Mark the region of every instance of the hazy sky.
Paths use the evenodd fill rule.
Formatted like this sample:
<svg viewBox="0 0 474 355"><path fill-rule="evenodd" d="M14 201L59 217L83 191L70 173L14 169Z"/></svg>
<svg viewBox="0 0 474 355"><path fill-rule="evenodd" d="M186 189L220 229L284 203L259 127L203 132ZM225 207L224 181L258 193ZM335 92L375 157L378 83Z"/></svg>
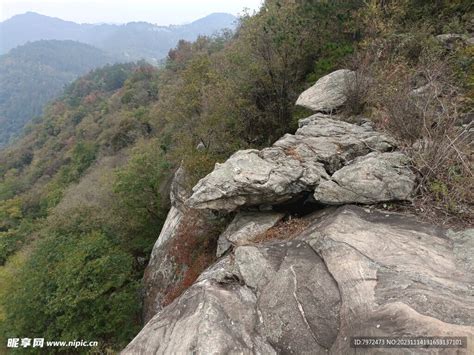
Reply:
<svg viewBox="0 0 474 355"><path fill-rule="evenodd" d="M81 23L124 23L132 21L145 21L161 25L180 24L189 22L214 12L226 12L234 14L241 13L245 7L256 11L263 0L142 0L31 0L27 1L19 0L0 0L0 22L15 15L29 11Z"/></svg>

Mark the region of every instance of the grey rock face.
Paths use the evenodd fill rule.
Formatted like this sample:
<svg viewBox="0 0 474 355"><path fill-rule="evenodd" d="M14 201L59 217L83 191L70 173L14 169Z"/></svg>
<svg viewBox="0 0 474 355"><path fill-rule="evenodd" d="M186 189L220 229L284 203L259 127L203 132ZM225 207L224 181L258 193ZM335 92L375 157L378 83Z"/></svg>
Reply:
<svg viewBox="0 0 474 355"><path fill-rule="evenodd" d="M397 152L391 153L382 153L374 152L365 156L356 158L353 162L337 171L331 176L331 180L324 181L317 186L314 195L315 200L325 204L342 204L355 202L366 204L385 201L407 200L409 199L415 185L415 176L407 165L408 161L407 157L403 154Z"/></svg>
<svg viewBox="0 0 474 355"><path fill-rule="evenodd" d="M186 187L186 174L184 169L181 165L175 173L171 184L170 191L170 198L172 206L178 207L182 211L186 209L184 205L184 201L189 197L191 193L190 189Z"/></svg>
<svg viewBox="0 0 474 355"><path fill-rule="evenodd" d="M161 309L161 300L166 287L178 281L177 266L168 254L168 245L176 236L188 210L184 204L184 200L189 197L189 192L184 188L185 172L181 166L175 173L173 180L170 187L170 193L171 207L160 233L160 234L153 247L149 263L144 274L144 319L148 320Z"/></svg>
<svg viewBox="0 0 474 355"><path fill-rule="evenodd" d="M295 104L317 112L331 112L342 106L347 101L346 94L348 89L356 79L356 75L355 72L345 69L341 69L331 73L321 78L311 87L302 93Z"/></svg>
<svg viewBox="0 0 474 355"><path fill-rule="evenodd" d="M159 236L155 243L152 251L151 258L152 259L156 258L156 254L160 247L173 238L176 234L178 230L180 224L184 215L183 211L178 208L174 206L171 206L166 219L162 228Z"/></svg>
<svg viewBox="0 0 474 355"><path fill-rule="evenodd" d="M142 331L122 353L129 354L225 354L233 353L246 354L277 354L271 346L264 338L254 331L258 318L255 311L256 296L246 287L233 284L224 286L212 280L205 280L197 283L175 302L168 306L149 322Z"/></svg>
<svg viewBox="0 0 474 355"><path fill-rule="evenodd" d="M158 313L126 348L122 354L167 354L172 353L225 354L229 353L260 354L282 353L295 354L351 354L355 351L350 346L350 336L468 336L468 349L456 350L461 354L474 351L474 305L472 261L465 252L467 234L453 234L448 237L444 231L419 222L409 215L373 211L351 206L335 209L327 209L312 215L310 224L295 240L237 247L234 255L227 255L201 275L197 282L178 299ZM363 352L370 354L392 354L394 349L374 349ZM430 354L451 353L445 349L429 349Z"/></svg>
<svg viewBox="0 0 474 355"><path fill-rule="evenodd" d="M285 216L283 213L267 212L242 212L237 214L233 220L219 238L217 252L217 256L221 256L223 254L233 245L235 246L247 244L253 239L260 234L263 233L272 227Z"/></svg>
<svg viewBox="0 0 474 355"><path fill-rule="evenodd" d="M244 206L267 204L278 204L288 201L304 192L312 192L321 181L328 180L333 173L349 161L374 151L386 151L394 148L396 144L392 138L373 130L370 125L356 125L341 121L322 114L317 114L300 121L300 127L294 135L287 134L275 143L272 147L261 150L247 150L239 151L233 155L223 164L216 164L214 171L199 181L187 203L191 208L232 211Z"/></svg>
<svg viewBox="0 0 474 355"><path fill-rule="evenodd" d="M456 232L450 230L448 233L450 239L454 241L454 250L456 257L460 263L466 265L471 275L474 275L474 228Z"/></svg>
<svg viewBox="0 0 474 355"><path fill-rule="evenodd" d="M337 337L338 333L341 299L337 284L327 270L322 259L311 248L308 244L298 241L276 246L285 250L285 254L280 260L280 264L273 276L261 289L257 307L261 315L262 333L279 353L289 351L295 354L323 353L327 349L331 348Z"/></svg>

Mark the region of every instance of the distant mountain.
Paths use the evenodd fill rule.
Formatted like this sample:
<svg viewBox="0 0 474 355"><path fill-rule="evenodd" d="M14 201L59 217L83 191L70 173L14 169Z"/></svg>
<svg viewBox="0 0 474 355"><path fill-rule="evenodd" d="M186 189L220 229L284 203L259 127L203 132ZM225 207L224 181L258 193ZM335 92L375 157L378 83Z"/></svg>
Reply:
<svg viewBox="0 0 474 355"><path fill-rule="evenodd" d="M73 41L41 40L12 49L9 53L0 57L0 146L5 145L9 140L20 132L26 123L36 116L41 115L43 107L46 103L61 93L65 85L69 83L79 76L93 69L115 61L114 59L103 51L89 45Z"/></svg>
<svg viewBox="0 0 474 355"><path fill-rule="evenodd" d="M65 85L92 69L114 62L126 62L144 59L157 65L181 39L193 41L200 35L211 35L225 28L235 28L237 19L232 15L223 13L215 13L186 25L174 26L159 26L144 22L134 22L122 25L99 24L80 24L29 12L0 23L0 54L7 53L0 57L0 147L8 142L20 132L27 122L41 114L45 104L60 93Z"/></svg>
<svg viewBox="0 0 474 355"><path fill-rule="evenodd" d="M236 24L236 16L224 13L215 13L185 25L160 26L144 22L134 22L122 25L103 24L99 25L89 24L79 24L30 12L15 16L5 21L0 24L0 54L5 53L16 46L24 44L29 41L34 41L47 39L66 40L72 40L86 43L107 51L116 56L124 57L130 60L145 59L155 63L165 57L169 50L175 46L180 39L193 41L200 35L211 35L225 28L234 28Z"/></svg>

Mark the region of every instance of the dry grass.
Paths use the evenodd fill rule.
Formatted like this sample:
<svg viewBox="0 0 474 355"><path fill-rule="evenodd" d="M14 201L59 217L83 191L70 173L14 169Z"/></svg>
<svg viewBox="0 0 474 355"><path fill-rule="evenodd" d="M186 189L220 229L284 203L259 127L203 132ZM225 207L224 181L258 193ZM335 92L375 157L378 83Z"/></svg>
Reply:
<svg viewBox="0 0 474 355"><path fill-rule="evenodd" d="M203 255L198 256L191 265L186 267L186 271L183 273L181 281L166 290L162 302L162 306L164 307L170 304L177 298L187 290L197 279L200 275L214 260L210 255Z"/></svg>
<svg viewBox="0 0 474 355"><path fill-rule="evenodd" d="M349 115L359 115L363 113L365 109L367 103L368 95L370 87L370 78L365 71L360 69L355 71L355 76L354 80L347 82L345 86L344 94L346 98L346 101L343 108L343 112Z"/></svg>
<svg viewBox="0 0 474 355"><path fill-rule="evenodd" d="M420 221L447 229L462 230L467 228L471 228L474 224L474 219L472 216L461 216L450 213L444 208L438 206L435 201L429 201L418 198L410 202L395 202L389 203L385 202L374 205L373 207L379 210L385 210L390 212L394 212L415 215ZM425 206L431 206L427 209Z"/></svg>
<svg viewBox="0 0 474 355"><path fill-rule="evenodd" d="M169 253L172 257L178 266L178 272L180 275L180 281L166 290L162 302L163 307L171 303L193 284L202 272L216 260L216 253L217 239L221 231L220 225L215 223L209 222L208 218L195 211L187 211L186 220L182 223L176 236L172 241L169 249Z"/></svg>
<svg viewBox="0 0 474 355"><path fill-rule="evenodd" d="M375 117L380 128L388 131L400 141L404 152L412 158L413 166L419 177L416 194L422 210L427 211L432 208L443 209L450 214L472 218L472 207L474 184L472 146L472 134L467 127L459 126L460 118L461 96L458 89L449 82L449 69L441 63L429 66L423 66L414 71L403 67L388 69L384 81L385 85L381 84L374 101L378 103ZM427 83L414 92L411 83L415 76L423 76ZM386 78L393 84L386 85Z"/></svg>
<svg viewBox="0 0 474 355"><path fill-rule="evenodd" d="M284 152L287 156L292 157L292 158L301 162L304 160L302 158L295 147L288 147L284 149Z"/></svg>
<svg viewBox="0 0 474 355"><path fill-rule="evenodd" d="M400 56L396 57L381 57L382 50L364 53L355 58L360 62L354 65L361 73L369 78L354 85L348 95L351 101L347 106L356 110L365 104L365 112L376 124L379 130L386 131L397 139L401 150L411 158L413 170L417 173L418 181L413 206L417 213L435 220L441 218L443 223L446 219L458 219L461 224L474 220L474 189L472 127L461 126L461 113L472 108L472 102L459 85L459 79L455 76L451 62L434 50L425 54L421 53L416 61L409 61ZM397 52L391 47L392 54ZM370 83L368 90L366 83Z"/></svg>
<svg viewBox="0 0 474 355"><path fill-rule="evenodd" d="M276 225L265 232L257 236L253 241L253 243L257 244L265 242L272 240L289 240L293 239L303 232L310 222L306 219L302 218L293 218L288 220L280 222Z"/></svg>

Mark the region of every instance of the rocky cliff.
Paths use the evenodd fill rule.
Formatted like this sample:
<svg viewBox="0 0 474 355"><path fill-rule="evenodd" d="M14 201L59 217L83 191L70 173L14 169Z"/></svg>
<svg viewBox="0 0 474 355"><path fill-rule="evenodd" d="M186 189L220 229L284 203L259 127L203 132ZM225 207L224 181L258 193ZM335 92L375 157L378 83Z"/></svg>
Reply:
<svg viewBox="0 0 474 355"><path fill-rule="evenodd" d="M288 354L423 353L465 354L474 352L474 230L455 233L419 221L407 213L396 213L377 208L379 202L410 200L416 178L410 167L409 159L399 151L393 138L376 131L368 120L360 119L358 124L345 122L344 117L332 114L345 102L344 87L354 76L348 71L339 71L322 79L300 97L298 103L314 110L315 114L300 121L296 134L287 134L267 149L238 151L187 192L180 183L183 171L178 169L171 193L173 206L155 247L145 276L147 324L122 354L170 354L179 353L222 354L233 353ZM213 236L210 226L215 224L217 217L230 221L219 236L216 253L219 258L179 297L169 304L163 301L167 290L182 277L182 270L173 253L173 241L185 227ZM466 336L466 348L394 349L353 349L350 339L357 336Z"/></svg>

